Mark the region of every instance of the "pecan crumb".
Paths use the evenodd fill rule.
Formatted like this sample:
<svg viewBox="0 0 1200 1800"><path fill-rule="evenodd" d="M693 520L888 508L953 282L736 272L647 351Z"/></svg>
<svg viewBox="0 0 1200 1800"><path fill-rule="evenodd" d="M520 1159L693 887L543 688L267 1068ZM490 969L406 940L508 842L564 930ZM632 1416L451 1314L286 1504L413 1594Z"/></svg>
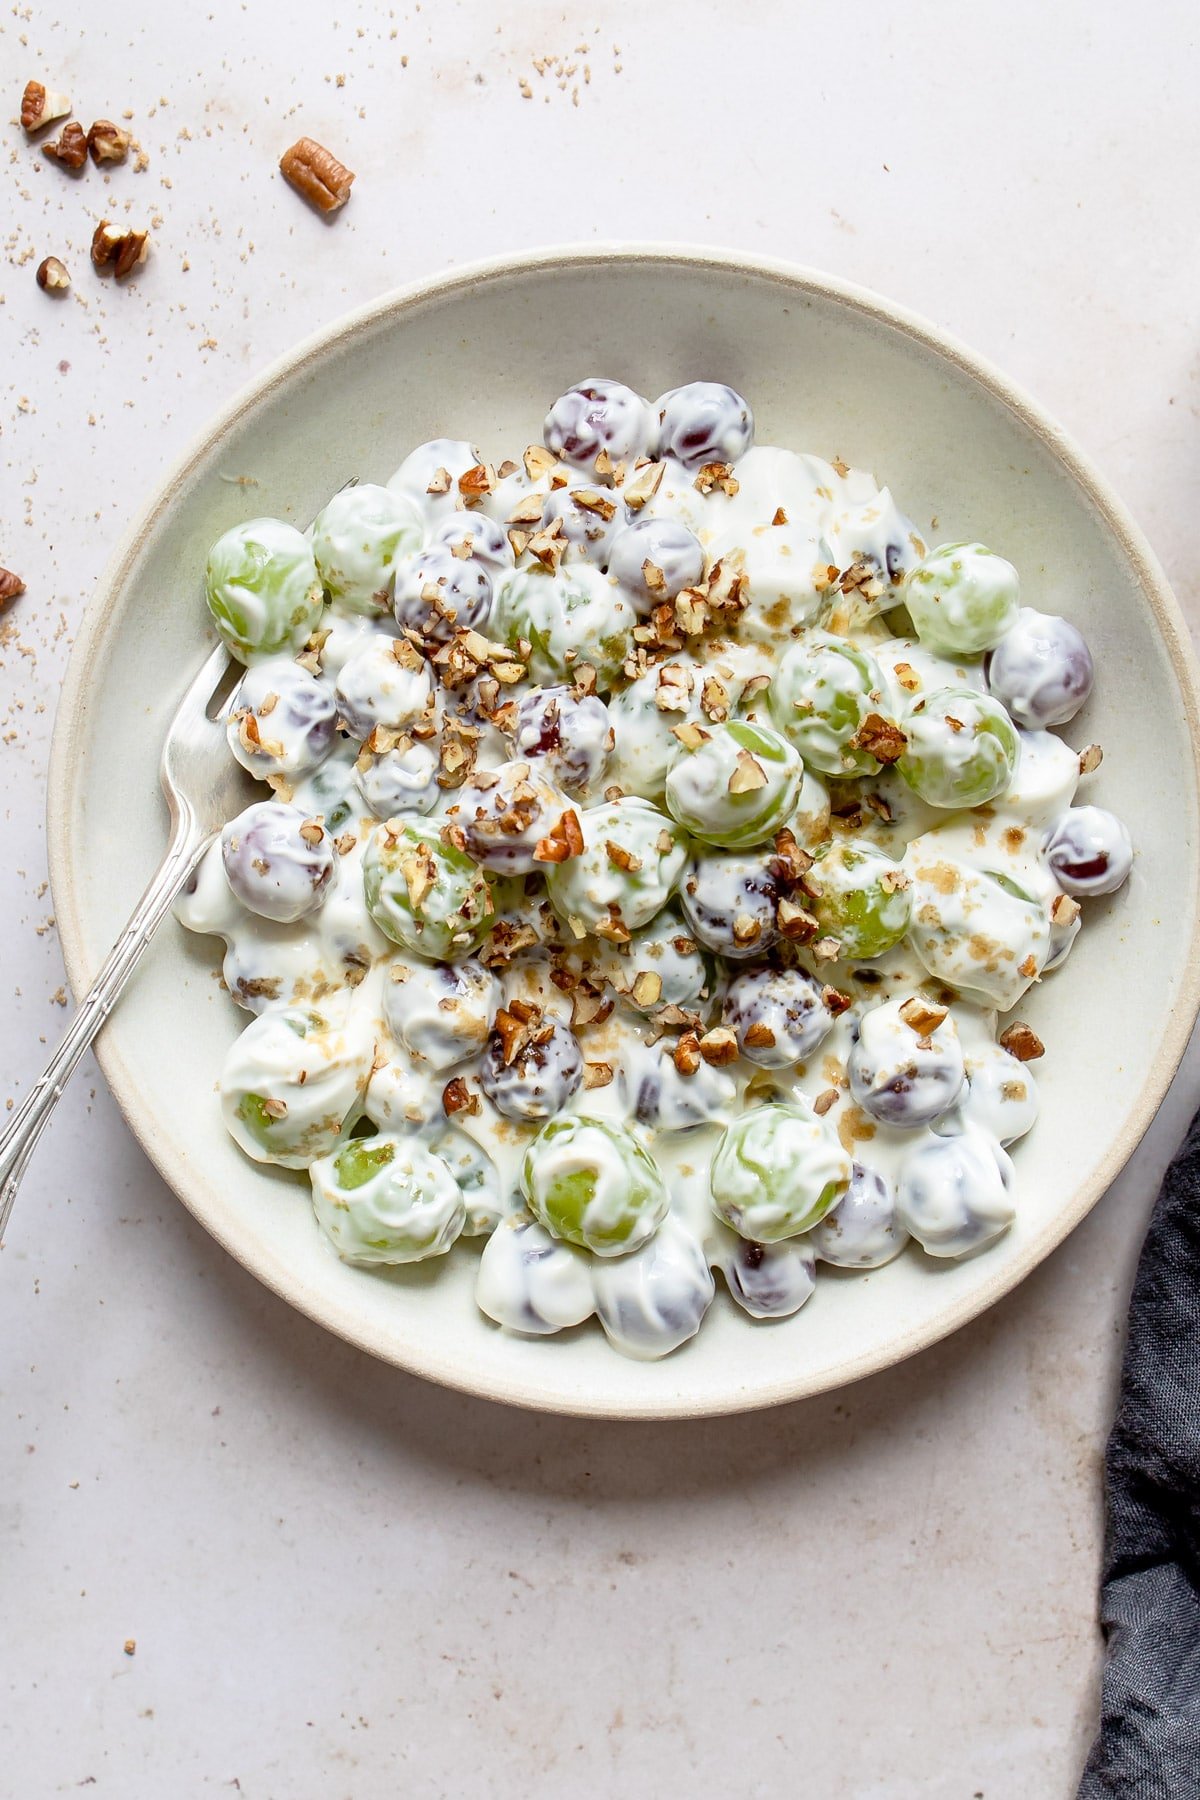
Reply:
<svg viewBox="0 0 1200 1800"><path fill-rule="evenodd" d="M98 166L107 163L121 163L125 161L130 143L130 134L110 120L95 120L87 133L86 144L93 161Z"/></svg>
<svg viewBox="0 0 1200 1800"><path fill-rule="evenodd" d="M768 777L761 763L747 750L743 748L738 753L734 770L730 776L727 784L728 792L732 795L738 795L765 787L768 781Z"/></svg>
<svg viewBox="0 0 1200 1800"><path fill-rule="evenodd" d="M832 1087L824 1090L816 1096L812 1103L814 1112L821 1116L828 1112L837 1102L839 1098L839 1093L837 1089Z"/></svg>
<svg viewBox="0 0 1200 1800"><path fill-rule="evenodd" d="M915 994L905 1001L899 1009L901 1019L921 1038L928 1038L945 1020L948 1015L947 1008L932 1004Z"/></svg>
<svg viewBox="0 0 1200 1800"><path fill-rule="evenodd" d="M728 462L714 461L700 466L694 481L694 486L701 494L709 495L718 485L727 496L732 497L739 491L739 484L732 472L732 467Z"/></svg>
<svg viewBox="0 0 1200 1800"><path fill-rule="evenodd" d="M26 591L26 585L22 578L10 570L0 567L0 611L4 610L10 603Z"/></svg>
<svg viewBox="0 0 1200 1800"><path fill-rule="evenodd" d="M64 127L56 142L48 142L42 146L43 154L63 167L74 172L81 170L87 159L88 149L87 136L78 122L72 121Z"/></svg>
<svg viewBox="0 0 1200 1800"><path fill-rule="evenodd" d="M633 999L640 1007L650 1007L657 1004L662 995L662 978L656 971L642 970L634 980L631 991Z"/></svg>
<svg viewBox="0 0 1200 1800"><path fill-rule="evenodd" d="M564 862L582 854L584 847L584 842L579 819L574 809L567 808L546 837L537 842L534 852L534 861L555 864Z"/></svg>
<svg viewBox="0 0 1200 1800"><path fill-rule="evenodd" d="M286 151L280 161L280 171L292 187L322 214L328 214L340 209L347 202L355 176L327 149L310 137L302 137Z"/></svg>
<svg viewBox="0 0 1200 1800"><path fill-rule="evenodd" d="M895 722L876 712L870 712L865 717L857 732L849 741L851 747L865 752L884 765L895 763L907 747L907 737Z"/></svg>
<svg viewBox="0 0 1200 1800"><path fill-rule="evenodd" d="M1087 775L1099 768L1103 759L1103 750L1099 744L1090 744L1079 755L1079 763L1081 774Z"/></svg>
<svg viewBox="0 0 1200 1800"><path fill-rule="evenodd" d="M31 136L57 120L68 116L71 110L71 103L68 96L48 91L41 82L29 81L23 91L20 115L20 123L27 134Z"/></svg>
<svg viewBox="0 0 1200 1800"><path fill-rule="evenodd" d="M470 1089L465 1079L460 1076L449 1081L443 1089L442 1104L444 1113L449 1116L464 1112L470 1115L477 1115L480 1111L479 1095Z"/></svg>
<svg viewBox="0 0 1200 1800"><path fill-rule="evenodd" d="M70 278L68 270L59 258L51 256L44 259L36 271L37 285L44 291L55 293L64 293L70 286Z"/></svg>
<svg viewBox="0 0 1200 1800"><path fill-rule="evenodd" d="M739 1052L735 1033L729 1027L719 1026L706 1031L699 1039L699 1051L704 1060L714 1066L722 1066L737 1060Z"/></svg>
<svg viewBox="0 0 1200 1800"><path fill-rule="evenodd" d="M1081 908L1077 901L1064 893L1056 896L1050 908L1050 916L1052 923L1061 928L1069 928L1079 916Z"/></svg>
<svg viewBox="0 0 1200 1800"><path fill-rule="evenodd" d="M1025 1062L1039 1058L1045 1054L1045 1047L1038 1035L1027 1025L1019 1021L1011 1024L999 1037L999 1045L1018 1061Z"/></svg>
<svg viewBox="0 0 1200 1800"><path fill-rule="evenodd" d="M827 1010L836 1017L848 1010L853 1003L850 996L830 985L822 987L821 999Z"/></svg>

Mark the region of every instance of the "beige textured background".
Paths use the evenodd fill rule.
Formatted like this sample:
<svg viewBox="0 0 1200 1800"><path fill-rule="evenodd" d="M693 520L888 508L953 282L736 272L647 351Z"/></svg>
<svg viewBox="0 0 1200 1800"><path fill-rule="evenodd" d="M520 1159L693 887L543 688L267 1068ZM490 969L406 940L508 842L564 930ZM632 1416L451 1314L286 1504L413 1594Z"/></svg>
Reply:
<svg viewBox="0 0 1200 1800"><path fill-rule="evenodd" d="M340 1800L461 1795L530 1800L615 1793L854 1800L1052 1800L1070 1795L1095 1708L1099 1469L1134 1258L1157 1178L1200 1092L1196 1053L1125 1178L1049 1264L992 1314L934 1352L842 1394L766 1415L685 1426L606 1427L505 1413L380 1369L291 1314L215 1249L141 1160L95 1073L84 1067L28 1177L0 1264L0 1605L0 1792ZM876 287L944 324L1033 390L1074 432L1135 510L1199 629L1195 568L1198 63L1192 8L1166 0L1130 21L1112 5L801 0L733 7L702 0L395 5L213 1L172 23L164 7L69 0L52 17L17 4L0 17L0 88L13 112L30 75L69 91L84 122L128 109L148 166L70 179L4 126L0 355L0 557L30 588L1 622L0 1086L19 1094L61 1026L61 968L45 884L42 814L50 719L75 623L109 549L165 463L247 374L341 308L458 260L553 239L675 237L773 252ZM277 154L304 129L339 150L360 175L350 207L327 227L274 176ZM122 291L86 264L93 221L126 214L153 225L153 258ZM75 288L57 304L35 289L33 269L51 251L69 262Z"/></svg>

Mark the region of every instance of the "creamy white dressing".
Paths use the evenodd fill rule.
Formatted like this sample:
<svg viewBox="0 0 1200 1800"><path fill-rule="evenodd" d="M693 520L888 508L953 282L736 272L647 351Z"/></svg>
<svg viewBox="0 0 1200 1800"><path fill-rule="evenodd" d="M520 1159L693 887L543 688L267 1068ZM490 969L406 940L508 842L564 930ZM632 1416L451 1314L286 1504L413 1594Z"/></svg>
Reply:
<svg viewBox="0 0 1200 1800"><path fill-rule="evenodd" d="M768 445L723 457L746 441L748 410L728 389L707 389L706 410L678 389L655 410L616 384L595 383L556 402L546 434L572 466L536 456L495 478L469 513L459 483L480 461L473 445L442 439L412 451L387 486L332 501L313 536L329 600L302 661L256 656L230 743L239 760L335 844L332 873L311 909L288 924L233 892L217 840L176 908L183 925L225 941L224 983L254 1019L228 1053L221 1106L232 1135L253 1158L312 1169L317 1220L346 1260L396 1262L448 1252L459 1233L483 1235L477 1303L502 1328L538 1336L597 1320L618 1350L645 1359L674 1351L699 1329L721 1276L732 1299L754 1318L796 1313L819 1287L818 1262L872 1269L901 1253L910 1233L934 1256L972 1254L1004 1231L1020 1203L1006 1150L1034 1124L1038 1095L1029 1067L997 1045L997 1017L1066 956L1080 923L1069 893L1108 892L1128 870L1128 837L1111 815L1073 807L1080 757L1050 730L1022 730L1012 779L988 805L960 813L929 803L848 736L878 714L969 773L973 723L957 743L919 705L945 688L986 695L985 658L929 649L957 628L978 643L995 597L1015 618L1009 655L993 651L1023 719L1063 712L1082 683L1079 633L1017 607L1008 564L972 546L963 589L952 584L962 561L927 548L890 493L865 472ZM631 1133L657 1164L668 1200L600 1256L561 1239L527 1211L521 1165L544 1121L508 1115L480 1084L481 1058L505 1029L577 1034L580 1058L546 1074L552 1116L596 1119ZM363 857L386 819L452 833L487 869L499 925L452 968L411 953L379 928L364 894ZM912 909L898 947L860 964L822 945L787 946L771 863L776 797L800 846L863 842L888 853ZM528 676L503 691L514 717L498 730L472 686L436 687L437 661L414 667L389 604L408 628L437 569L445 592L493 596L478 630L527 661ZM678 728L718 730L714 679L728 716L795 731L780 769L759 768L770 828L736 851L715 844L747 808L728 790L740 746L723 744L689 764ZM734 605L705 636L621 670L654 608L697 580ZM617 439L653 452L659 429L674 447L643 505L628 504L590 447L608 416ZM627 1172L601 1132L583 1133L594 1181L588 1230L622 1220ZM728 1130L769 1107L786 1154L763 1175L736 1163ZM397 1158L355 1186L340 1185L338 1150L373 1124ZM475 737L466 785L441 785L446 748L464 724ZM417 896L410 873L398 899L441 925L454 916L448 888ZM726 1022L733 1055L680 1057L681 1030L698 1038ZM923 568L922 604L936 619L922 643L899 608ZM583 851L544 861L545 841L571 809ZM556 568L536 567L521 540L543 528L565 545ZM581 1152L548 1142L537 1152L544 1181L576 1169ZM279 874L283 910L306 902L304 856ZM790 1011L767 972L791 964L809 975ZM848 662L808 660L830 638L856 646L865 682ZM300 618L304 565L285 530L288 593ZM856 709L850 726L826 726L819 711L837 691ZM255 591L250 636L270 644L272 610ZM578 662L598 670L599 696L570 688ZM919 1032L902 1010L914 998L934 1011ZM1075 885L1057 880L1045 855L1048 838ZM709 1179L723 1151L722 1219ZM664 811L668 801L702 837L693 842ZM1060 644L1075 658L1074 674L1053 664ZM495 952L501 929L520 941Z"/></svg>

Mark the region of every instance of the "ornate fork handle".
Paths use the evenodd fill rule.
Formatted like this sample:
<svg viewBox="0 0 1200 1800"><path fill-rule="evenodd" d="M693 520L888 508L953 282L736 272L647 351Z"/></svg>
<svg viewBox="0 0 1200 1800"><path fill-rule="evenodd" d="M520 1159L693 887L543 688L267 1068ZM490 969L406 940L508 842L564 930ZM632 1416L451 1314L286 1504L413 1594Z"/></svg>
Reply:
<svg viewBox="0 0 1200 1800"><path fill-rule="evenodd" d="M155 931L199 859L208 841L191 811L185 807L175 820L167 853L77 1011L63 1039L41 1075L0 1136L0 1238L6 1228L16 1193L34 1148L69 1079L105 1021Z"/></svg>

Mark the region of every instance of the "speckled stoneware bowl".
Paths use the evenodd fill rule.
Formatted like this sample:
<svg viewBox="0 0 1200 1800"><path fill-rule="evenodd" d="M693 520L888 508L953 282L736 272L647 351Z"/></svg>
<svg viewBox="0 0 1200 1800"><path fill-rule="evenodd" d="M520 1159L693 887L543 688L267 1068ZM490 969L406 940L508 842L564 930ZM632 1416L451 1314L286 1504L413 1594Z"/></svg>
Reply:
<svg viewBox="0 0 1200 1800"><path fill-rule="evenodd" d="M161 854L166 824L155 773L166 722L208 643L200 573L212 539L250 511L306 521L350 474L384 481L409 447L433 435L472 438L492 456L537 439L547 402L582 375L610 372L650 395L692 377L728 380L752 400L761 441L842 457L877 472L921 526L937 514L939 538L982 537L1019 565L1028 603L1072 615L1085 629L1098 663L1097 693L1068 735L1105 747L1102 801L1129 821L1139 852L1130 884L1110 901L1089 905L1086 929L1068 965L1021 1005L1050 1050L1039 1070L1042 1117L1015 1154L1020 1194L1016 1224L1000 1244L976 1259L944 1266L912 1250L878 1273L848 1276L823 1268L813 1300L792 1320L758 1325L721 1299L693 1343L661 1363L634 1363L613 1352L595 1323L553 1340L506 1337L478 1314L472 1296L477 1253L468 1246L435 1263L385 1276L342 1266L315 1227L303 1181L247 1162L224 1133L213 1087L226 1047L244 1022L212 978L219 946L166 924L100 1040L99 1059L133 1131L164 1177L212 1234L264 1283L343 1338L424 1376L499 1400L566 1413L655 1418L751 1409L828 1389L896 1361L941 1338L1000 1298L1056 1247L1113 1179L1149 1124L1177 1065L1197 1008L1197 682L1180 614L1147 547L1114 496L1054 424L998 374L921 321L863 291L781 264L698 250L589 246L478 265L384 298L340 320L270 368L217 417L148 504L99 585L72 655L54 741L49 810L54 903L71 982L78 992L96 968ZM252 474L249 492L220 476Z"/></svg>

